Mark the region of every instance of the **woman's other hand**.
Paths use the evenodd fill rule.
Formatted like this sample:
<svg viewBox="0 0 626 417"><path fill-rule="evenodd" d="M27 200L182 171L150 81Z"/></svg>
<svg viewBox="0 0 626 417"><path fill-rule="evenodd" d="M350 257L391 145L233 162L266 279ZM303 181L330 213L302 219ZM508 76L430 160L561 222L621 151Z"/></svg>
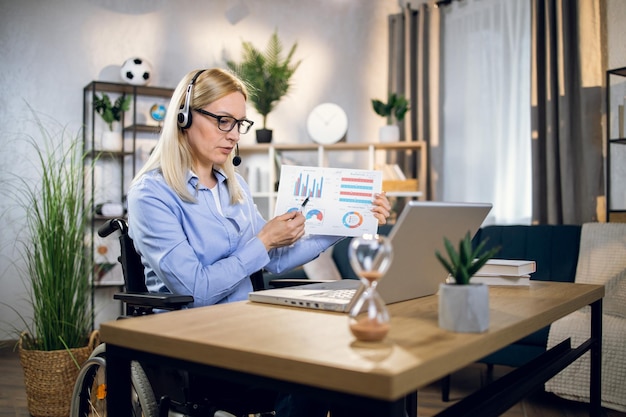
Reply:
<svg viewBox="0 0 626 417"><path fill-rule="evenodd" d="M373 202L374 207L372 209L373 214L378 220L378 224L381 225L386 224L391 212L391 204L386 196L385 192L375 194Z"/></svg>

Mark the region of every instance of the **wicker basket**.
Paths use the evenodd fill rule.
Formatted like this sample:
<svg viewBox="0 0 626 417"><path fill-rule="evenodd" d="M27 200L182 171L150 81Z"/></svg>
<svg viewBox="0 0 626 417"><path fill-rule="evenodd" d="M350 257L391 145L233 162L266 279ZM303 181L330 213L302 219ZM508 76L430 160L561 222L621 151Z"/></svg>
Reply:
<svg viewBox="0 0 626 417"><path fill-rule="evenodd" d="M69 416L72 392L79 370L71 356L82 366L99 342L99 332L96 330L91 333L88 346L66 350L46 351L22 349L22 342L24 335L19 339L19 351L20 361L24 371L24 379L27 397L28 410L33 417L65 417Z"/></svg>

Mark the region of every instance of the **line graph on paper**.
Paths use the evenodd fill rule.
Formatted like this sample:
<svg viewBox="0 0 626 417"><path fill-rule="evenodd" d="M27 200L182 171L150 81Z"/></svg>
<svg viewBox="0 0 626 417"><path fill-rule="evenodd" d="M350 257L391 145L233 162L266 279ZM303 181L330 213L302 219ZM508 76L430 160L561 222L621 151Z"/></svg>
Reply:
<svg viewBox="0 0 626 417"><path fill-rule="evenodd" d="M377 221L371 212L373 198L375 193L381 192L382 186L382 175L381 171L282 165L276 207L276 215L295 210L302 210L306 220L305 230L307 234L319 234L349 236L359 236L365 233L376 233L377 227ZM308 198L305 208L301 208L302 203Z"/></svg>

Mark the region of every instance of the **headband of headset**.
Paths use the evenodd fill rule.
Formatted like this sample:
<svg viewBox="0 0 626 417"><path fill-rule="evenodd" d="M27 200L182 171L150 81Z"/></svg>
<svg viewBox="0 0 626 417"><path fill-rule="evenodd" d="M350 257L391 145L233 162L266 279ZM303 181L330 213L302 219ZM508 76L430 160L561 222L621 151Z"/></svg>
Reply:
<svg viewBox="0 0 626 417"><path fill-rule="evenodd" d="M182 106L180 108L177 116L178 126L183 129L186 129L190 127L192 122L192 116L190 106L192 95L194 85L197 79L205 70L199 70L193 77L187 87L186 92L185 99Z"/></svg>

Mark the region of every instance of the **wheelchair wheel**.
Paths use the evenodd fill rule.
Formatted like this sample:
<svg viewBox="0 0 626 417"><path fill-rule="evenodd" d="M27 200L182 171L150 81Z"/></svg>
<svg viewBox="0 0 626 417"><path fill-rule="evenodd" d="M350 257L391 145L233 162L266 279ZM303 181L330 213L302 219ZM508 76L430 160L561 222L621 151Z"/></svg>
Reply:
<svg viewBox="0 0 626 417"><path fill-rule="evenodd" d="M101 343L93 352L81 369L74 387L71 404L70 417L102 417L107 416L106 403L106 381L105 377L106 363L106 350L105 345ZM150 384L144 371L140 364L136 362L131 362L131 377L133 416L138 417L158 417L158 406Z"/></svg>

